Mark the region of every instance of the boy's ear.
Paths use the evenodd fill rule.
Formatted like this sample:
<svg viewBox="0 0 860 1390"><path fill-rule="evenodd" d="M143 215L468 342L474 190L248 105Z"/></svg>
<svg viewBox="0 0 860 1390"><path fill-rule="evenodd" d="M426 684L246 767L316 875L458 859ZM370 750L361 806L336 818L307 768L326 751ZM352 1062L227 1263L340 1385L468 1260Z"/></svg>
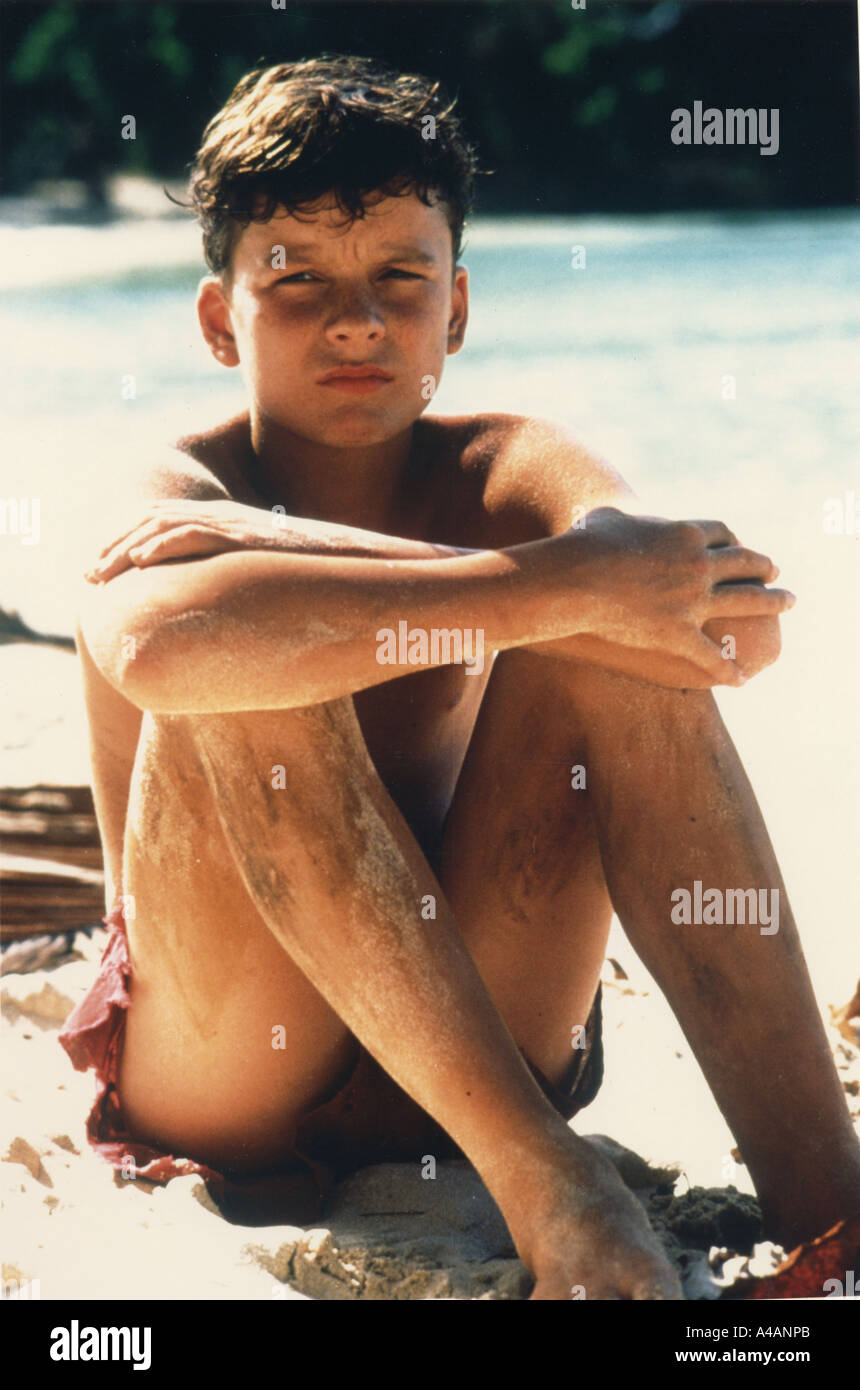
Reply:
<svg viewBox="0 0 860 1390"><path fill-rule="evenodd" d="M456 266L454 274L451 314L448 327L447 354L453 354L459 351L463 344L468 317L469 298L468 293L468 270L463 266Z"/></svg>
<svg viewBox="0 0 860 1390"><path fill-rule="evenodd" d="M240 360L232 326L229 306L220 276L208 275L200 281L197 294L197 313L203 335L214 357L224 366L231 367L238 365Z"/></svg>

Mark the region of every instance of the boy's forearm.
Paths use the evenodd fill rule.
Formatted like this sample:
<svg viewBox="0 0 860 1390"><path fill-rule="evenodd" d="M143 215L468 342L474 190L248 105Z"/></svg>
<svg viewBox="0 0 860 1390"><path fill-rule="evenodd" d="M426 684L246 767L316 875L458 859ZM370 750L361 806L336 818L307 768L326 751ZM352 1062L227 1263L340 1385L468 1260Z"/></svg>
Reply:
<svg viewBox="0 0 860 1390"><path fill-rule="evenodd" d="M391 560L426 560L452 558L479 552L473 548L458 547L434 542L400 537L356 527L294 516L285 516L272 523L275 537L272 548L284 552L301 553L334 557Z"/></svg>
<svg viewBox="0 0 860 1390"><path fill-rule="evenodd" d="M605 640L589 632L580 632L543 643L528 644L527 650L537 655L563 660L573 659L669 688L682 689L710 689L715 682L707 673L689 661L661 650L627 646ZM725 645L727 639L731 638L735 658L748 680L777 660L781 649L779 618L764 616L752 618L728 616L704 623L702 631L714 641Z"/></svg>
<svg viewBox="0 0 860 1390"><path fill-rule="evenodd" d="M92 582L107 582L130 568L144 568L175 559L202 559L209 555L235 551L266 551L346 558L428 560L478 553L476 549L431 541L401 537L357 527L240 504L225 496L201 498L160 498L155 500L130 529L126 528L104 547L86 577Z"/></svg>
<svg viewBox="0 0 860 1390"><path fill-rule="evenodd" d="M573 588L562 604L547 599L545 541L434 561L389 561L246 552L126 574L95 591L95 608L83 624L89 647L106 674L140 707L163 713L198 713L297 707L335 699L424 666L449 662L457 643L431 642L432 631L472 635L473 666L478 670L478 654L551 638L577 626L576 611L586 611L585 592ZM417 652L403 636L416 629L426 634L427 652ZM112 601L113 613L98 612L97 604Z"/></svg>

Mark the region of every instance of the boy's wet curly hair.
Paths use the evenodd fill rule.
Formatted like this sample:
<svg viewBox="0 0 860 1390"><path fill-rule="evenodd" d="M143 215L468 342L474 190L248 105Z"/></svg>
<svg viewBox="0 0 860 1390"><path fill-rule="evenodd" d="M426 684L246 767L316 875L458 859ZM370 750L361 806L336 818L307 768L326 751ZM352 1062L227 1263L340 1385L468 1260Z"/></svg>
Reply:
<svg viewBox="0 0 860 1390"><path fill-rule="evenodd" d="M239 228L271 217L280 206L292 213L332 193L348 222L365 214L367 195L376 192L398 197L413 192L428 206L442 199L451 228L455 263L461 253L464 223L473 201L477 159L437 81L395 71L367 58L326 54L317 58L255 69L240 80L225 105L208 124L191 172L190 203L202 226L204 256L212 272L229 276L231 256Z"/></svg>

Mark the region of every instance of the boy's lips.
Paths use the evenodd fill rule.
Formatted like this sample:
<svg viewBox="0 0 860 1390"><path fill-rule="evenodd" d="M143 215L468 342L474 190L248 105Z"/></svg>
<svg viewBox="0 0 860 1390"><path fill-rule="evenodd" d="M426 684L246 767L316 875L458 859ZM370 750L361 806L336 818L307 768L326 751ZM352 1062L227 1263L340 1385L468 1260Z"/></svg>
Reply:
<svg viewBox="0 0 860 1390"><path fill-rule="evenodd" d="M380 367L370 364L351 364L332 369L319 379L318 384L355 394L361 394L379 389L393 379L392 375Z"/></svg>

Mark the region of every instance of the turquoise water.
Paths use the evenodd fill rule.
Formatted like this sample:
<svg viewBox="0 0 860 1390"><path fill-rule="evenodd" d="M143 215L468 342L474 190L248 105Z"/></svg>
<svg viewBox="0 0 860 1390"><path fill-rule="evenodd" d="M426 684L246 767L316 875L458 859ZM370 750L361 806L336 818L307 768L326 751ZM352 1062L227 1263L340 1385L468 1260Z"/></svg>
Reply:
<svg viewBox="0 0 860 1390"><path fill-rule="evenodd" d="M449 365L432 407L438 413L500 410L547 416L569 424L614 463L657 509L696 514L726 506L786 525L808 523L809 509L858 482L860 297L857 213L834 212L820 216L493 219L475 224L463 256L471 277L472 310L466 348ZM244 407L241 379L212 362L200 339L192 300L202 266L195 229L183 222L127 223L107 228L0 228L4 411L8 444L2 496L40 499L40 543L27 548L11 535L3 538L2 602L24 602L28 613L49 626L68 625L71 604L65 577L78 562L79 541L98 498L130 452ZM573 246L585 247L585 268L571 268ZM135 378L136 399L122 399L129 374Z"/></svg>

